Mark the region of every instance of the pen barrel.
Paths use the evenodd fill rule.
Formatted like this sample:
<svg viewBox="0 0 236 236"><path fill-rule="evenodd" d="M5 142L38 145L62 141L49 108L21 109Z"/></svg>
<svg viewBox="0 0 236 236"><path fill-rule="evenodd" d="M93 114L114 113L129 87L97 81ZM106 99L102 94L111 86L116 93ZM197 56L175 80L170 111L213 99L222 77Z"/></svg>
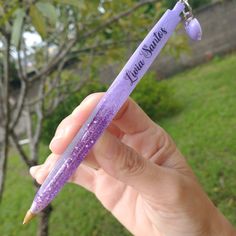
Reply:
<svg viewBox="0 0 236 236"><path fill-rule="evenodd" d="M145 38L136 50L117 77L98 104L95 109L79 131L56 164L54 168L50 173L37 193L31 207L31 212L36 214L46 207L51 202L81 163L100 136L110 123L116 114L127 99L137 84L146 72L169 38L172 34L181 19L179 15L184 10L184 5L182 2L178 2L173 10L167 10L166 12Z"/></svg>

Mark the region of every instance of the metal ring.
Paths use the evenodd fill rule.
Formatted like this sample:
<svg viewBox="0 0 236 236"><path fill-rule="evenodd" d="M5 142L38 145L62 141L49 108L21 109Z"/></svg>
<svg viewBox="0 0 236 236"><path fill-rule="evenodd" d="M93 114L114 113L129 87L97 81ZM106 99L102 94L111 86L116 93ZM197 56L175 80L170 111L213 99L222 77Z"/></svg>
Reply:
<svg viewBox="0 0 236 236"><path fill-rule="evenodd" d="M187 12L185 9L183 12L183 13L185 20L186 20L192 17L193 16L192 11L192 9L189 3L188 4L188 0L181 0L181 2L183 2L187 8Z"/></svg>
<svg viewBox="0 0 236 236"><path fill-rule="evenodd" d="M192 13L192 9L190 5L187 0L182 0L183 3L184 1L184 3L187 7L190 13L191 11Z"/></svg>

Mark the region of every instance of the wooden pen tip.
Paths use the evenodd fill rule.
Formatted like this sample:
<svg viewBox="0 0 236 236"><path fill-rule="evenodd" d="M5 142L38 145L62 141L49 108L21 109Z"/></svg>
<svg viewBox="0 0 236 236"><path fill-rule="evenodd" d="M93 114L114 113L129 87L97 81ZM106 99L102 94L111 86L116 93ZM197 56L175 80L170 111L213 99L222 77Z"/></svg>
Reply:
<svg viewBox="0 0 236 236"><path fill-rule="evenodd" d="M24 218L23 223L23 224L27 224L30 220L31 222L31 218L32 220L35 216L35 214L34 214L29 210L28 210Z"/></svg>

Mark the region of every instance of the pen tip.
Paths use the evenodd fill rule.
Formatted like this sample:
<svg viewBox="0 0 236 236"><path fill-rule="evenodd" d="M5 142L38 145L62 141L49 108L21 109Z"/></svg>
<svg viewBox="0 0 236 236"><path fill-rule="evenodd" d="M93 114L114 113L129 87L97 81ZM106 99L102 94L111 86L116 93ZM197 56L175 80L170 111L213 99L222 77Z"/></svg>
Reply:
<svg viewBox="0 0 236 236"><path fill-rule="evenodd" d="M23 224L27 224L30 220L31 222L31 218L32 220L35 216L35 214L34 214L29 210L28 210L24 218L23 223Z"/></svg>

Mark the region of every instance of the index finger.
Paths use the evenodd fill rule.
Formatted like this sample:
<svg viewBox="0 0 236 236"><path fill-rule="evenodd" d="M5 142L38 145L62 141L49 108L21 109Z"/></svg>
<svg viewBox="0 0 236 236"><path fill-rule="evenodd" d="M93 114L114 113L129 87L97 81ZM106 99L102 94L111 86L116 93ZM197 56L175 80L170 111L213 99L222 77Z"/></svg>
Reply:
<svg viewBox="0 0 236 236"><path fill-rule="evenodd" d="M126 134L130 134L142 132L150 127L153 123L149 117L146 114L138 105L135 101L130 98L129 97L115 116L112 122L113 123ZM83 116L88 118L89 115L95 107L100 100L104 94L105 93L97 93L89 95L75 110L71 113L77 115L75 114L81 115L81 112L83 112ZM87 112L85 114L83 111Z"/></svg>
<svg viewBox="0 0 236 236"><path fill-rule="evenodd" d="M66 130L60 138L61 139L53 139L50 145L50 149L55 153L59 154L63 153L66 148L76 134L92 112L104 94L105 93L97 93L89 95L77 108L75 108L71 115L64 119L58 127L56 133L63 129ZM143 111L133 100L129 98L125 103L120 110L116 115L112 123L114 123L116 127L125 133L130 134L142 132L147 129L153 124L149 117Z"/></svg>
<svg viewBox="0 0 236 236"><path fill-rule="evenodd" d="M141 133L153 126L153 122L152 121L146 114L138 105L135 101L130 98L128 98L128 99L125 103L121 108L113 120L113 123L126 134L134 134Z"/></svg>

